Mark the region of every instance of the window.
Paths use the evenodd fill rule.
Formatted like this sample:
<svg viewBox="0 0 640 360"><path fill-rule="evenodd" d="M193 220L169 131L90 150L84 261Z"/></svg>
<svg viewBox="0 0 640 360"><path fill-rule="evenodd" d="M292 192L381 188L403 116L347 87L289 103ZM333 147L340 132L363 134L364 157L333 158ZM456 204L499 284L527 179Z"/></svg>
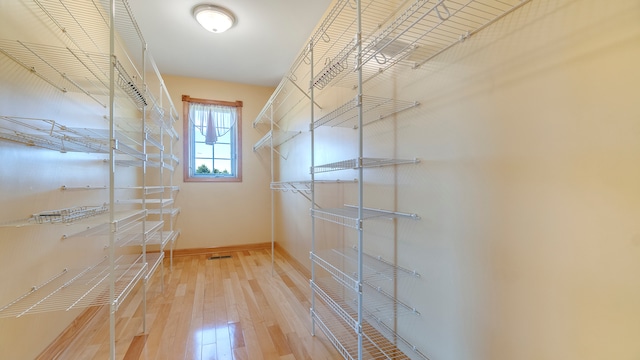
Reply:
<svg viewBox="0 0 640 360"><path fill-rule="evenodd" d="M242 101L231 102L191 98L187 95L183 95L184 151L184 182L222 182L241 181L241 125Z"/></svg>

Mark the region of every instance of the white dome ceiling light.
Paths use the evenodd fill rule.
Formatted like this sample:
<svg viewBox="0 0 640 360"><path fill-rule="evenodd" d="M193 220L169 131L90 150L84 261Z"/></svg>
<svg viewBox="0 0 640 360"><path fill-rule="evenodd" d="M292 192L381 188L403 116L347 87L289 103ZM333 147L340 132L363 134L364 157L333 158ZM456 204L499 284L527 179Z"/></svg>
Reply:
<svg viewBox="0 0 640 360"><path fill-rule="evenodd" d="M235 16L229 10L215 5L207 4L203 4L196 6L193 10L193 15L198 22L207 30L214 33L221 33L228 30L235 24L236 20Z"/></svg>

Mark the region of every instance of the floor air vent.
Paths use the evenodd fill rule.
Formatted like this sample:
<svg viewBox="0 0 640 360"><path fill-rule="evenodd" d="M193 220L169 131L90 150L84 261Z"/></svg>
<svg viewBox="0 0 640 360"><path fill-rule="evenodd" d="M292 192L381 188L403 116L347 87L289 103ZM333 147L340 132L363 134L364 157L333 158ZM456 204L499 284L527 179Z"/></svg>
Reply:
<svg viewBox="0 0 640 360"><path fill-rule="evenodd" d="M230 255L224 255L220 256L212 256L207 259L209 260L214 260L230 258L233 256Z"/></svg>

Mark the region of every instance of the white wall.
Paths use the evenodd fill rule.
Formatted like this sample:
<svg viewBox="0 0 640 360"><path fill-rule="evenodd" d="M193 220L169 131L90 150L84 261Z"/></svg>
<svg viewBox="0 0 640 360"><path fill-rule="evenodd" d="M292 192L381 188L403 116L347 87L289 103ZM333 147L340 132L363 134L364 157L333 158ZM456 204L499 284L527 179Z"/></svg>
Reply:
<svg viewBox="0 0 640 360"><path fill-rule="evenodd" d="M640 355L640 235L640 103L637 96L640 79L640 3L629 0L606 2L591 0L534 0L509 16L415 70L407 70L393 77L384 73L364 91L422 103L388 121L365 127L365 155L421 159L420 164L366 172L365 205L418 213L422 220L395 224L365 223L365 243L368 251L396 260L402 266L414 268L423 275L417 287L406 291L423 316L418 324L399 325L410 329L410 336L431 359L486 360L567 359L637 359ZM277 241L307 266L310 235L308 215L309 202L291 193L278 193ZM310 162L301 154L280 162L280 177L293 181ZM324 146L317 157L319 163L355 157L350 148ZM282 146L288 154L308 153L308 140L301 138ZM335 130L316 133L321 143L338 144ZM331 191L340 200L354 200L345 184ZM342 172L331 175L349 179L354 173ZM343 236L321 229L321 235ZM345 229L347 243L354 241Z"/></svg>
<svg viewBox="0 0 640 360"><path fill-rule="evenodd" d="M173 101L182 117L182 95L188 95L195 98L229 101L243 101L242 118L242 182L226 182L207 183L183 182L183 148L182 123L175 126L182 137L175 147L177 156L182 160L175 173L174 184L181 186L175 203L181 210L175 225L182 231L175 248L182 249L206 248L271 242L271 223L270 219L271 205L269 185L270 175L269 152L253 152L253 145L263 135L252 128L252 123L273 91L273 88L247 85L166 75L164 79Z"/></svg>

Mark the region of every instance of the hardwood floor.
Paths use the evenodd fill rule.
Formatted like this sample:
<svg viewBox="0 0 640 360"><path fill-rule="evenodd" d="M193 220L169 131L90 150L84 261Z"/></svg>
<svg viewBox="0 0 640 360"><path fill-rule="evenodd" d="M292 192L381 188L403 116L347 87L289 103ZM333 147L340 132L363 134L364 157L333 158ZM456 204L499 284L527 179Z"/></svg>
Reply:
<svg viewBox="0 0 640 360"><path fill-rule="evenodd" d="M117 359L133 360L218 359L287 359L343 359L319 330L311 337L309 316L310 294L308 279L299 272L277 250L273 275L270 250L249 250L218 254L218 259L209 259L210 255L200 255L175 257L172 271L168 268L169 260L164 261L164 291L162 290L161 271L157 270L149 284L147 295L146 332L142 327L142 293L139 288L116 313L116 347ZM109 325L107 308L102 308L57 359L109 359Z"/></svg>

